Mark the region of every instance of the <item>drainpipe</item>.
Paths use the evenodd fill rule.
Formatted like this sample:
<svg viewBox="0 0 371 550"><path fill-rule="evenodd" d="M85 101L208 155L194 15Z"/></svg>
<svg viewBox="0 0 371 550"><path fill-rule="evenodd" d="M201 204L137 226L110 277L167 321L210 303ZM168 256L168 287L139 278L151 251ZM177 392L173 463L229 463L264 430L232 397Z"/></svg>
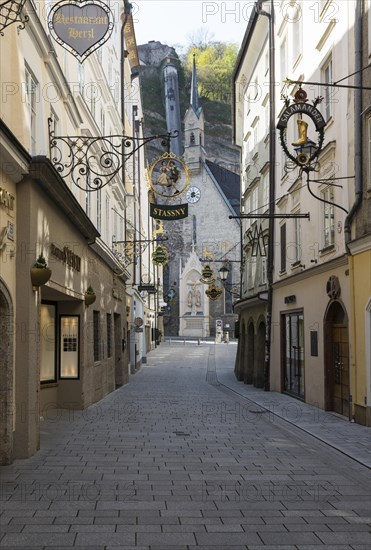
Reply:
<svg viewBox="0 0 371 550"><path fill-rule="evenodd" d="M344 225L345 244L349 255L351 255L349 248L349 243L351 240L351 225L356 213L361 206L363 194L362 183L362 85L363 81L362 74L362 30L363 0L357 0L356 8L354 32L355 46L355 80L354 84L359 87L355 91L354 107L355 117L355 130L354 145L355 151L354 155L355 181L355 200L345 220Z"/></svg>
<svg viewBox="0 0 371 550"><path fill-rule="evenodd" d="M265 348L264 375L264 391L270 391L270 365L271 351L272 329L273 289L274 255L274 235L275 221L273 217L275 210L275 183L276 179L275 160L276 135L275 120L275 48L274 25L274 0L270 0L270 12L262 11L262 3L266 0L259 0L255 7L258 14L268 17L269 27L269 88L270 110L269 139L269 212L268 236L267 271L268 295L266 307L266 325Z"/></svg>
<svg viewBox="0 0 371 550"><path fill-rule="evenodd" d="M124 31L128 18L131 13L132 6L126 1L128 0L123 0L124 6L124 11L121 16L122 25L120 35L120 57L121 73L120 78L121 84L120 88L121 94L121 118L123 129L125 135L125 79L124 77L125 73L124 69L125 65L125 59L126 55L125 46ZM126 205L126 186L125 167L123 162L121 171L122 177L122 181L124 189L125 194L124 223L124 240L127 241L127 222Z"/></svg>

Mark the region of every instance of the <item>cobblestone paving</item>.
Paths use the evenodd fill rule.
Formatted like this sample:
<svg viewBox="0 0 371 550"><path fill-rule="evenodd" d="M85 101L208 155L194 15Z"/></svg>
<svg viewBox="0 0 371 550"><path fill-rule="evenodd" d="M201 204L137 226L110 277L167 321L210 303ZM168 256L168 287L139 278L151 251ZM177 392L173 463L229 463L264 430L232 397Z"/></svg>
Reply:
<svg viewBox="0 0 371 550"><path fill-rule="evenodd" d="M1 469L1 525L0 546L2 550L26 549L61 550L76 547L80 550L188 550L196 547L205 550L315 550L321 547L327 550L369 550L371 541L370 528L370 470L277 417L273 421L269 412L218 384L214 367L218 345L177 344L160 346L149 355L149 362L123 387L85 411L57 411L51 406L44 414L41 450L33 457Z"/></svg>

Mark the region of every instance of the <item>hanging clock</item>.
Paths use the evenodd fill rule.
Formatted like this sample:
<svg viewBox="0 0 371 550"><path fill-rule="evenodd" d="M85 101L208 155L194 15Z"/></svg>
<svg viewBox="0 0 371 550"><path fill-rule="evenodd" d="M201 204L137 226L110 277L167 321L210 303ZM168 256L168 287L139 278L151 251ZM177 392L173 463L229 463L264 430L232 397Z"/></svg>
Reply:
<svg viewBox="0 0 371 550"><path fill-rule="evenodd" d="M201 193L198 187L193 186L189 188L186 193L186 200L190 203L195 203L199 201L201 196Z"/></svg>

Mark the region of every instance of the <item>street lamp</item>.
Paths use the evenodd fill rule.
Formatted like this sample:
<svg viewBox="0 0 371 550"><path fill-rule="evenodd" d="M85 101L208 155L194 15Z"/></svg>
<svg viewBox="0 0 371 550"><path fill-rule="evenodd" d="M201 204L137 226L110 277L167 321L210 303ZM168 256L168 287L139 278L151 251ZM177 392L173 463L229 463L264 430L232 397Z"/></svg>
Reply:
<svg viewBox="0 0 371 550"><path fill-rule="evenodd" d="M223 265L218 271L220 279L223 282L221 283L225 283L228 277L230 271L226 265Z"/></svg>
<svg viewBox="0 0 371 550"><path fill-rule="evenodd" d="M310 161L314 153L318 147L309 137L303 145L294 146L294 150L297 156L297 162L305 172L306 171L308 172L315 169L311 166Z"/></svg>

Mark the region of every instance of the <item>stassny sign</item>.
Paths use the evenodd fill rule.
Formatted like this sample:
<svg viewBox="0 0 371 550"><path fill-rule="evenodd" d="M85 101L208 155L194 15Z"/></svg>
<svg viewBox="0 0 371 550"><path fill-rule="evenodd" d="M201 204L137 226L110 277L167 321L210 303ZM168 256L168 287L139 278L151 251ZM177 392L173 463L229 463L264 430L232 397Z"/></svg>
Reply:
<svg viewBox="0 0 371 550"><path fill-rule="evenodd" d="M157 205L150 203L150 216L156 219L161 220L177 220L188 217L188 203L176 205Z"/></svg>

